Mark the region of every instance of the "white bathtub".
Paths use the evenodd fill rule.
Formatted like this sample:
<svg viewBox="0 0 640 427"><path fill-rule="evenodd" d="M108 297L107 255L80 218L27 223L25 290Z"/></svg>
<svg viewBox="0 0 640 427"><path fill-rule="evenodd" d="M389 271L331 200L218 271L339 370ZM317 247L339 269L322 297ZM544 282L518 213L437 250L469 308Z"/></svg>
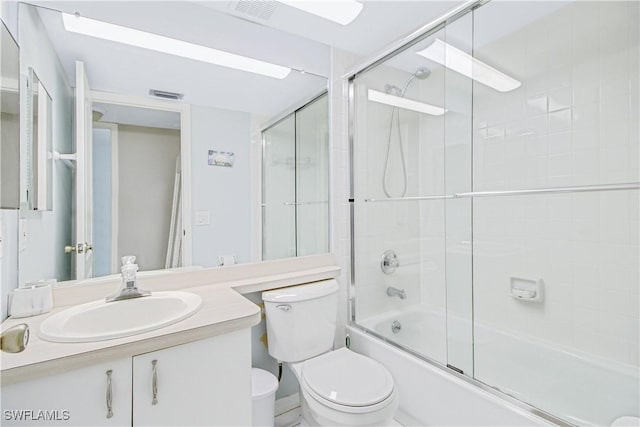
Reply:
<svg viewBox="0 0 640 427"><path fill-rule="evenodd" d="M602 361L594 358L557 348L535 340L528 340L481 325L476 324L474 331L474 377L481 381L534 406L575 424L582 425L610 425L617 418L624 416L640 416L640 380L637 368ZM402 312L392 312L362 322L362 326L402 346L441 362L446 360L446 326L444 313L416 306ZM376 348L376 354L383 354L391 348L373 337L359 332L355 351ZM452 424L445 420L432 420L429 414L422 414L420 408L405 408L401 397L401 410L416 419L418 423L433 424ZM392 332L392 324L396 320L403 327L396 333ZM424 362L425 369L437 369Z"/></svg>

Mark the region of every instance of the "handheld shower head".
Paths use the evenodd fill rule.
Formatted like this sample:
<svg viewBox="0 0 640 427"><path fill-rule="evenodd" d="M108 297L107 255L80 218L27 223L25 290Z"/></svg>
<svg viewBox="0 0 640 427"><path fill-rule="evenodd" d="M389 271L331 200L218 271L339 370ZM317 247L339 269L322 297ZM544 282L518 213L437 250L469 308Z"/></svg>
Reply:
<svg viewBox="0 0 640 427"><path fill-rule="evenodd" d="M431 71L430 69L425 67L420 67L422 68L418 68L414 74L414 76L421 80L423 80L429 77L431 73Z"/></svg>
<svg viewBox="0 0 640 427"><path fill-rule="evenodd" d="M387 154L384 167L382 182L383 191L387 197L393 197L387 186L387 174L388 172L394 122L394 117L397 124L398 138L399 148L403 174L403 187L400 196L404 197L407 190L407 181L408 177L403 148L402 137L400 130L400 112L398 108L394 106L392 110L391 115L387 148ZM393 94L400 97L404 97L405 93L410 85L415 79L424 80L430 76L431 70L425 67L421 67L416 70L409 78L401 89L397 86L389 84L384 85L386 94Z"/></svg>

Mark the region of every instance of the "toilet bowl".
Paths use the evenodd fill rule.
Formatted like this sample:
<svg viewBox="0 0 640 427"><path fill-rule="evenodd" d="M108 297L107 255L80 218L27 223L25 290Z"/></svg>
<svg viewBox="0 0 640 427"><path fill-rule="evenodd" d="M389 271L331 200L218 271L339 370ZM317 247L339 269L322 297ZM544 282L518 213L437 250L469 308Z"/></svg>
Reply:
<svg viewBox="0 0 640 427"><path fill-rule="evenodd" d="M288 364L299 382L303 425L314 426L371 426L394 425L393 418L398 405L398 397L392 376L386 368L374 360L345 348L332 350L336 325L338 284L334 279L307 285L285 288L279 290L264 292L262 296L265 306L267 323L268 349L271 356Z"/></svg>
<svg viewBox="0 0 640 427"><path fill-rule="evenodd" d="M302 416L306 425L315 426L321 425L344 426L374 426L391 425L398 403L398 399L393 380L388 370L373 360L344 348L315 357L306 361L289 365L300 384L300 389Z"/></svg>

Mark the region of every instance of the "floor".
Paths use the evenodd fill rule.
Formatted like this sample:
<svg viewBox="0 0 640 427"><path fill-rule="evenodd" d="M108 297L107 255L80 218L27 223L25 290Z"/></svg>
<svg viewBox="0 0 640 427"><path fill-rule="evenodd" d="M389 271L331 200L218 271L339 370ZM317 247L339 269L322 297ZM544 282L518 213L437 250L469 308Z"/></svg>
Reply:
<svg viewBox="0 0 640 427"><path fill-rule="evenodd" d="M300 421L301 411L299 406L289 411L281 414L275 417L275 422L274 427L294 427L300 425Z"/></svg>
<svg viewBox="0 0 640 427"><path fill-rule="evenodd" d="M301 426L301 421L300 417L301 415L300 406L289 411L279 415L275 417L275 422L274 427L294 427ZM389 427L402 427L402 425L393 419L393 424Z"/></svg>

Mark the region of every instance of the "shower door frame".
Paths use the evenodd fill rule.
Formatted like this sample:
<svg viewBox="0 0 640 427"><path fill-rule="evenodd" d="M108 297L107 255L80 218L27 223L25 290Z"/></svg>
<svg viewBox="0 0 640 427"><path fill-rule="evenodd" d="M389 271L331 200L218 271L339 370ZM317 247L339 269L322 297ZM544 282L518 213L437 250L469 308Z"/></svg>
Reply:
<svg viewBox="0 0 640 427"><path fill-rule="evenodd" d="M452 23L490 1L491 0L470 0L423 26L406 37L389 46L370 59L354 67L342 77L348 83L348 109L349 191L350 261L350 286L348 286L348 324L394 347L406 352L431 365L470 384L553 424L560 426L572 426L574 425L550 413L531 405L504 392L499 389L460 372L444 364L388 339L378 333L358 324L356 320L355 293L356 280L355 275L355 201L354 182L355 90L355 79L361 74L377 66ZM487 195L488 194L470 192L419 197L403 197L402 200L437 200L465 198ZM582 191L591 191L592 188L584 187ZM498 192L507 195L515 192ZM568 187L559 191L569 191ZM374 198L363 201L376 201Z"/></svg>

